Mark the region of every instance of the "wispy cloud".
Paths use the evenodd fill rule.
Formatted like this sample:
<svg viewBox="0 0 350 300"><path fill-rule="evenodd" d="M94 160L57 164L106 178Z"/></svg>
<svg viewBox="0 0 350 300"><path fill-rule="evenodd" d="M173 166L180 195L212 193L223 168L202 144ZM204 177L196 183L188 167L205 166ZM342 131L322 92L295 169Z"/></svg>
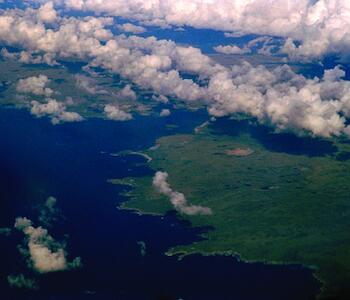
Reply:
<svg viewBox="0 0 350 300"><path fill-rule="evenodd" d="M159 192L169 197L171 203L176 210L184 214L191 215L208 215L212 214L212 209L198 205L194 205L188 204L187 200L183 194L172 189L167 181L168 177L168 173L159 171L157 171L153 179L153 185L157 188Z"/></svg>

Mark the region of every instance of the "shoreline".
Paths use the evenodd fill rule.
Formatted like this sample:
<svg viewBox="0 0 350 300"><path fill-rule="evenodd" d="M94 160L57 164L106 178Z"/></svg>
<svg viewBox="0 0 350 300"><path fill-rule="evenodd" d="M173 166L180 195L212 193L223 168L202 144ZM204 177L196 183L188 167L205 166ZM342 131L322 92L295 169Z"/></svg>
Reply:
<svg viewBox="0 0 350 300"><path fill-rule="evenodd" d="M232 250L219 251L191 250L182 250L181 247L187 247L191 245L182 245L180 244L166 250L164 254L169 257L174 256L181 260L187 256L193 255L210 256L230 256L238 261L249 264L259 263L267 266L270 265L276 265L290 267L296 266L302 268L304 268L310 271L313 277L319 285L317 291L314 295L316 299L325 299L330 296L333 295L331 287L320 273L320 267L295 261L279 261L274 260L270 261L263 258L243 259L244 256L239 253ZM128 206L128 202L133 199L132 192L131 190L123 194L127 197L117 209L127 210L141 216L143 215L156 216L164 216L164 212L160 213L154 213L146 211L142 209ZM120 182L117 184L126 185L134 189L137 183L129 180L130 181ZM144 156L142 152L128 152L131 154L136 154ZM160 147L157 143L155 147ZM190 227L196 227L191 224ZM196 243L195 239L192 243ZM178 250L175 248L181 248Z"/></svg>
<svg viewBox="0 0 350 300"><path fill-rule="evenodd" d="M123 152L115 153L110 153L110 155L114 157L118 157L130 155L135 155L140 156L146 159L146 163L152 162L153 158L149 156L149 155L142 152L134 151L121 151Z"/></svg>
<svg viewBox="0 0 350 300"><path fill-rule="evenodd" d="M244 259L240 253L232 250L220 251L216 251L210 252L194 250L195 251L177 250L173 250L177 247L185 246L187 245L178 245L169 249L163 254L169 257L178 257L178 260L182 260L187 256L193 255L210 256L229 256L235 259L239 262L242 262L248 264L253 264L260 263L267 266L270 265L276 265L289 267L293 266L299 266L306 269L310 270L313 276L320 285L319 292L315 295L315 299L324 299L324 295L326 285L326 281L317 274L319 267L312 265L307 265L303 263L299 262L277 261L268 261L264 259ZM123 210L133 212L140 216L145 215L153 216L164 217L164 214L147 212L137 208L127 207L127 203L130 198L128 198L117 208ZM126 197L130 197L130 195L125 194Z"/></svg>
<svg viewBox="0 0 350 300"><path fill-rule="evenodd" d="M314 278L319 282L321 286L319 292L316 296L316 299L323 299L323 294L325 290L326 281L317 274L318 268L317 266L309 265L299 262L275 261L267 261L263 259L252 259L250 260L246 259L242 259L241 254L232 250L207 252L205 251L191 251L181 250L173 251L174 248L169 248L164 254L169 257L178 256L178 260L181 260L187 256L194 255L196 254L208 257L209 256L230 256L235 259L239 262L242 262L248 264L253 264L260 263L267 266L269 265L290 266L299 266L306 269L310 270ZM176 247L182 247L180 245Z"/></svg>
<svg viewBox="0 0 350 300"><path fill-rule="evenodd" d="M267 266L270 265L276 265L290 267L294 265L302 268L309 269L313 276L320 285L319 292L315 295L315 299L323 299L326 285L326 281L317 274L319 267L312 265L307 265L303 263L299 262L277 261L268 261L264 259L244 259L240 253L232 250L221 251L217 251L209 252L196 250L192 251L180 250L175 250L176 247L186 246L188 245L178 245L169 249L163 254L169 257L176 257L181 260L188 256L192 255L211 256L229 256L235 259L239 262L242 262L248 264L253 264L260 263ZM129 207L127 206L127 202L132 199L128 192L122 195L129 199L127 199L120 204L117 208L121 210L129 211L134 213L140 216L153 216L164 217L164 214L158 213L147 212L140 209ZM131 184L125 183L126 186L134 186Z"/></svg>

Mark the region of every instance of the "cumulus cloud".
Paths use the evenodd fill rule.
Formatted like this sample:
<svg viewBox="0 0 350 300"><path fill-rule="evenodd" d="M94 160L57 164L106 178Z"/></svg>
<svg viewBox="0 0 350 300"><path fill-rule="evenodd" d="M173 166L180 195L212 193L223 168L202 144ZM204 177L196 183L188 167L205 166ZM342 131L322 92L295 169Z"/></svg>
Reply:
<svg viewBox="0 0 350 300"><path fill-rule="evenodd" d="M104 107L104 111L107 118L112 120L119 121L127 121L132 119L132 115L129 113L122 110L117 106L108 104Z"/></svg>
<svg viewBox="0 0 350 300"><path fill-rule="evenodd" d="M117 25L117 28L120 30L124 32L136 34L141 34L145 32L146 32L146 28L129 23L123 23L125 24L121 24Z"/></svg>
<svg viewBox="0 0 350 300"><path fill-rule="evenodd" d="M63 246L52 238L49 234L47 230L41 227L33 227L30 219L20 217L16 219L15 228L21 231L26 235L27 239L28 253L31 267L39 273L45 273L68 270L69 269L78 267L81 265L81 261L79 257L74 259L72 262L68 262L66 256L66 252Z"/></svg>
<svg viewBox="0 0 350 300"><path fill-rule="evenodd" d="M317 1L305 0L256 0L247 1L235 0L202 1L192 0L170 1L165 0L153 1L151 5L149 1L131 0L127 1L121 0L106 0L102 2L98 0L58 0L55 2L63 4L70 9L89 11L138 20L146 24L165 26L169 25L182 26L186 25L198 28L210 28L224 31L228 34L253 34L279 36L288 39L284 52L295 58L319 58L329 53L337 53L347 56L350 48L350 2L346 0L321 0ZM298 46L294 41L300 42Z"/></svg>
<svg viewBox="0 0 350 300"><path fill-rule="evenodd" d="M176 210L184 214L191 215L208 215L212 214L212 210L210 208L197 205L192 205L188 204L184 194L176 191L173 191L167 181L168 177L168 173L159 171L157 171L153 179L153 185L157 188L160 193L165 195L169 197L171 203Z"/></svg>
<svg viewBox="0 0 350 300"><path fill-rule="evenodd" d="M54 99L48 98L45 103L41 103L37 101L31 101L31 114L36 115L34 116L40 117L47 116L51 118L51 122L55 125L64 122L77 122L83 120L82 116L75 112L66 111L66 107L63 103L58 101Z"/></svg>
<svg viewBox="0 0 350 300"><path fill-rule="evenodd" d="M55 9L54 8L53 1L52 3L51 1L46 3L39 8L38 14L39 20L45 23L54 23L57 19L57 14Z"/></svg>
<svg viewBox="0 0 350 300"><path fill-rule="evenodd" d="M235 45L230 45L222 46L224 45L220 45L215 47L214 48L214 49L216 52L228 55L235 54L245 54L250 53L250 49L248 48L241 48Z"/></svg>
<svg viewBox="0 0 350 300"><path fill-rule="evenodd" d="M262 122L272 123L280 130L298 130L302 129L310 132L316 136L324 136L339 135L346 132L347 128L345 117L349 117L349 94L350 82L339 79L346 74L337 67L335 69L326 71L324 78L307 79L300 75L295 74L288 66L281 66L271 71L262 66L255 68L245 62L242 66L235 66L229 71L219 72L210 79L208 90L210 95L215 101L210 105L209 110L212 115L219 116L227 115L234 112L242 112L254 116ZM338 75L329 76L334 73Z"/></svg>
<svg viewBox="0 0 350 300"><path fill-rule="evenodd" d="M119 91L118 92L117 97L125 99L134 100L136 100L137 96L135 92L132 89L131 85L129 84L124 87L124 88Z"/></svg>
<svg viewBox="0 0 350 300"><path fill-rule="evenodd" d="M152 100L165 104L166 104L170 101L169 100L166 96L162 95L156 96L157 95L153 95L152 98Z"/></svg>
<svg viewBox="0 0 350 300"><path fill-rule="evenodd" d="M51 66L60 65L50 53L47 53L42 55L38 54L34 54L30 52L26 51L21 51L19 54L17 59L21 62L27 64L46 64L50 66Z"/></svg>
<svg viewBox="0 0 350 300"><path fill-rule="evenodd" d="M227 68L216 63L198 49L193 47L180 46L171 41L157 39L153 37L144 38L135 36L114 36L105 27L113 24L112 18L96 18L92 17L78 18L59 18L55 28L46 28L44 23L39 19L34 9L26 10L6 10L0 17L0 40L10 45L19 45L31 51L49 54L53 57L64 59L68 57L75 58L89 62L89 67L100 67L129 79L141 88L153 90L155 94L167 97L176 97L190 104L195 103L207 105L209 113L216 117L224 116L239 112L251 115L263 123L274 126L279 130L290 130L300 133L308 132L312 135L327 137L334 135L349 134L350 130L346 118L350 118L350 82L343 79L344 73L339 67L326 71L324 77L309 79L292 71L288 66L280 66L272 70L261 66L254 67L247 62ZM79 116L61 109L58 103L48 101L43 107L37 102L33 102L33 113L53 115L53 123L64 119L71 120L79 120ZM113 106L105 106L106 116L117 119L130 119L130 115ZM182 77L181 73L190 73L202 80L202 84ZM266 36L265 41L255 42L270 45ZM293 3L291 10L298 7L299 3ZM247 28L252 20L247 19ZM288 22L287 25L293 27L293 22ZM253 1L251 5L256 6L257 1ZM81 2L84 7L89 2ZM129 2L123 2L127 7ZM272 14L275 8L271 8Z"/></svg>
<svg viewBox="0 0 350 300"><path fill-rule="evenodd" d="M1 55L3 59L11 59L9 60L15 59L17 58L17 54L16 52L12 53L8 51L5 47L3 47L0 52Z"/></svg>
<svg viewBox="0 0 350 300"><path fill-rule="evenodd" d="M76 83L77 87L91 94L108 94L108 91L105 90L98 87L96 81L92 78L85 76L81 74L77 74L75 75Z"/></svg>
<svg viewBox="0 0 350 300"><path fill-rule="evenodd" d="M39 75L37 76L29 77L25 79L20 79L16 87L17 92L22 93L30 93L36 95L44 96L48 97L52 95L53 94L53 90L45 86L47 86L47 85L50 81L47 76L43 75Z"/></svg>
<svg viewBox="0 0 350 300"><path fill-rule="evenodd" d="M42 55L28 51L13 52L9 52L6 48L2 48L0 52L0 54L4 59L9 60L15 60L25 64L46 64L50 66L60 65L50 53L47 53Z"/></svg>
<svg viewBox="0 0 350 300"><path fill-rule="evenodd" d="M160 94L172 94L177 97L193 99L199 99L204 93L192 80L183 80L177 70L172 69L172 58L168 55L173 53L174 59L177 55L179 67L184 67L186 62L192 62L188 59L191 54L195 54L194 58L198 59L198 50L182 47L176 48L175 44L167 41L157 42L155 38L141 39L130 37L120 36L113 39L110 32L103 27L107 25L111 25L113 20L106 18L95 18L89 17L81 19L69 18L60 20L60 25L57 30L48 29L33 16L33 10L26 9L26 11L8 10L0 19L6 26L0 27L0 40L12 45L19 44L32 51L49 53L53 57L57 56L61 58L72 57L90 60L90 66L98 66L122 75L132 80L139 85L146 88L152 88ZM189 69L200 66L202 61L198 60L189 65ZM200 59L209 60L204 55ZM108 40L104 45L100 42ZM187 61L182 61L187 56Z"/></svg>
<svg viewBox="0 0 350 300"><path fill-rule="evenodd" d="M166 117L171 115L171 111L168 109L162 109L160 113L160 117Z"/></svg>

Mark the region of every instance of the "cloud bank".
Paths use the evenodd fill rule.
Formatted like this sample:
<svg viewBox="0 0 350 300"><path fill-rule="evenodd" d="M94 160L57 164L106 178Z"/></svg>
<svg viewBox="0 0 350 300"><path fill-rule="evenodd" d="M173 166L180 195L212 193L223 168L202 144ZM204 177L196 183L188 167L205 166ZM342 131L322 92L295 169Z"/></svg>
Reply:
<svg viewBox="0 0 350 300"><path fill-rule="evenodd" d="M155 1L139 0L107 0L103 1L97 0L56 0L57 3L74 10L90 11L97 14L104 14L137 20L147 25L166 26L172 25L177 26L191 26L197 28L209 28L233 33L278 36L286 39L286 44L283 51L293 58L318 59L329 53L334 53L347 56L350 48L350 2L346 0L252 0L247 1L237 0L180 0L176 1L160 0Z"/></svg>
<svg viewBox="0 0 350 300"><path fill-rule="evenodd" d="M197 205L189 205L185 197L181 192L173 191L167 181L168 177L168 173L159 171L157 171L153 179L153 184L161 194L163 194L169 197L171 203L176 210L184 214L189 215L208 215L212 214L212 210L210 208Z"/></svg>
<svg viewBox="0 0 350 300"><path fill-rule="evenodd" d="M129 79L142 88L151 89L159 95L158 100L169 99L163 97L175 97L187 103L205 104L210 114L215 117L226 116L236 113L243 113L253 116L261 122L273 126L278 130L287 130L299 133L309 133L314 136L330 137L350 133L347 119L350 115L350 82L342 79L345 74L340 67L325 71L323 78L315 78L309 79L295 73L287 66L280 66L271 70L261 66L254 67L247 62L228 68L214 62L197 48L180 46L171 41L122 35L114 36L106 27L113 25L112 18L96 18L92 17L76 18L56 17L55 26L47 27L38 11L30 8L25 10L4 10L0 16L0 40L9 45L19 45L31 53L44 53L55 59L73 58L89 62L88 67L100 67ZM53 122L64 120L76 121L80 119L78 115L68 112L53 100L49 100L44 104L33 102L32 113L39 115L52 115ZM107 117L118 119L127 119L131 116L122 113L118 107L110 105L105 107ZM188 73L198 77L202 84L190 79L183 79L181 73ZM85 6L89 3L81 1ZM295 8L300 4L294 4Z"/></svg>

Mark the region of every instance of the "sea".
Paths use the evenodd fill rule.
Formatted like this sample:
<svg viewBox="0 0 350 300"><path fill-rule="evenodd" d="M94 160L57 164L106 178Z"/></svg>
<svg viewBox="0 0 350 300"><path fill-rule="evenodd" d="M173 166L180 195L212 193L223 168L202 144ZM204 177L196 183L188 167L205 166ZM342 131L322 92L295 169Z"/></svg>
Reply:
<svg viewBox="0 0 350 300"><path fill-rule="evenodd" d="M193 132L194 128L209 119L205 111L194 112L178 110L166 119L153 116L136 116L132 121L118 122L94 118L81 122L52 125L47 118L35 118L26 110L3 106L0 110L0 227L12 228L17 217L27 217L33 221L34 226L39 226L40 210L48 197L55 196L60 213L59 218L48 229L51 236L60 241L65 241L68 258L81 257L82 267L74 270L44 274L35 273L27 264L27 260L18 250L23 246L23 233L13 229L11 236L0 235L0 299L141 299L256 300L291 300L314 299L320 289L320 284L315 278L311 269L297 265L271 265L260 263L246 263L233 256L203 256L199 254L190 255L183 258L166 256L165 251L174 246L188 244L201 239L201 234L210 229L192 227L190 223L179 219L175 212L170 212L164 216L141 215L117 208L121 203L129 199L121 194L126 188L109 183L107 179L153 175L155 171L150 168L141 156L116 156L110 155L124 150L141 151L154 145L157 138L165 135ZM9 274L23 274L37 281L40 289L34 291L11 288L6 280Z"/></svg>

